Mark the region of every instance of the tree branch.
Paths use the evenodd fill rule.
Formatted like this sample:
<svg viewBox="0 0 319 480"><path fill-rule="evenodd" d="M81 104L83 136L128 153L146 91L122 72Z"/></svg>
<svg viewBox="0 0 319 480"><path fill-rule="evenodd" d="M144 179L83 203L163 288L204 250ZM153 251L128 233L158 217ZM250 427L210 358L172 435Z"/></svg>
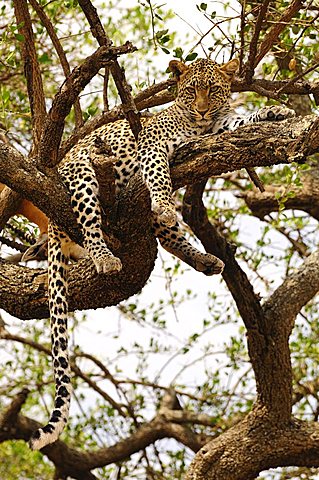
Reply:
<svg viewBox="0 0 319 480"><path fill-rule="evenodd" d="M24 37L22 43L22 53L24 64L24 73L26 78L28 94L31 111L33 135L33 154L37 151L43 124L46 114L45 98L40 68L38 63L34 37L31 20L26 0L14 0L13 4L19 32Z"/></svg>
<svg viewBox="0 0 319 480"><path fill-rule="evenodd" d="M288 190L295 195L284 200L284 205L285 210L294 209L305 211L314 218L319 221L319 181L314 176L311 183L307 181L304 185L302 189L294 188ZM240 195L255 216L261 219L272 212L278 211L281 205L275 194L285 193L281 187L271 186L267 186L265 192L261 193L255 190L242 193ZM304 178L309 178L312 174L304 176Z"/></svg>
<svg viewBox="0 0 319 480"><path fill-rule="evenodd" d="M296 465L311 467L319 467L319 425L314 422L301 422L293 419L290 424L285 427L263 422L261 418L251 415L216 439L211 441L200 450L194 458L184 480L241 480L254 480L261 471L272 468Z"/></svg>
<svg viewBox="0 0 319 480"><path fill-rule="evenodd" d="M114 79L116 86L122 102L122 107L125 115L130 125L132 131L136 140L141 129L142 128L138 112L131 93L131 89L127 83L124 69L120 67L120 66L116 58L110 66L110 70ZM96 38L100 46L104 45L109 46L113 43L112 42L107 35L104 29L96 9L93 5L90 0L79 0L79 4L87 18L90 25L93 36Z"/></svg>
<svg viewBox="0 0 319 480"><path fill-rule="evenodd" d="M285 11L281 17L276 22L273 27L266 36L259 48L258 54L255 58L254 68L256 67L268 52L277 40L281 32L289 25L291 20L294 16L301 8L304 0L293 0L289 6Z"/></svg>
<svg viewBox="0 0 319 480"><path fill-rule="evenodd" d="M40 145L39 156L39 166L45 166L54 167L58 162L58 151L64 127L64 122L79 94L83 89L98 72L102 68L109 64L116 59L118 55L125 54L132 52L136 49L130 42L126 42L126 44L120 47L102 46L94 53L88 57L80 66L75 68L68 78L67 78L54 99L43 129Z"/></svg>
<svg viewBox="0 0 319 480"><path fill-rule="evenodd" d="M271 328L276 336L276 330L282 332L286 331L286 334L290 334L295 318L305 304L306 305L319 291L319 251L316 251L306 258L303 264L284 280L281 286L278 287L268 300L264 304L263 309L268 320L272 324ZM286 301L289 297L289 302Z"/></svg>
<svg viewBox="0 0 319 480"><path fill-rule="evenodd" d="M37 14L42 23L46 29L59 58L65 77L68 77L71 72L69 64L65 53L54 28L49 18L45 12L44 8L35 0L29 0L31 5ZM76 127L80 127L83 123L81 108L79 99L77 98L74 103L75 121Z"/></svg>

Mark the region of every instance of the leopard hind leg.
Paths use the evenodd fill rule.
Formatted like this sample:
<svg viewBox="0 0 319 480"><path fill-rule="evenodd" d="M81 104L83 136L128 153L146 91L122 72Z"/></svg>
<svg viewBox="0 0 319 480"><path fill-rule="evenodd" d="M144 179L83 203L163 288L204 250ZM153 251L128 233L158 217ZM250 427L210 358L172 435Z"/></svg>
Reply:
<svg viewBox="0 0 319 480"><path fill-rule="evenodd" d="M56 441L63 429L67 421L69 414L70 400L72 391L70 366L68 355L68 342L67 319L68 308L67 301L67 267L68 259L63 252L63 244L65 235L53 224L49 222L48 237L48 266L49 288L48 286L51 331L52 353L55 382L55 394L54 409L47 425L37 430L31 437L29 444L33 450L38 450Z"/></svg>
<svg viewBox="0 0 319 480"><path fill-rule="evenodd" d="M208 253L202 253L189 243L183 234L177 222L173 226L169 227L157 220L156 215L153 218L153 227L155 234L163 248L182 260L196 270L203 273L207 276L209 276L222 273L224 267L224 263L220 259L213 255Z"/></svg>
<svg viewBox="0 0 319 480"><path fill-rule="evenodd" d="M98 197L98 184L93 167L89 160L77 160L76 162L63 165L59 172L71 195L71 204L80 225L84 234L84 247L93 261L98 273L112 274L121 270L122 266L120 259L114 256L105 243L101 226L101 215Z"/></svg>

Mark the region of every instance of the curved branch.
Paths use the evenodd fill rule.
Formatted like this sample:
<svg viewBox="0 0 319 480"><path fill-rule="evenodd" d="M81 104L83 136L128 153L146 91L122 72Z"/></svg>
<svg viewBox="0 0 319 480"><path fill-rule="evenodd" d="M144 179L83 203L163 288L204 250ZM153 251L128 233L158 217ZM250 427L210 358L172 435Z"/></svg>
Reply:
<svg viewBox="0 0 319 480"><path fill-rule="evenodd" d="M303 264L284 280L284 281L275 291L265 303L263 309L275 335L279 329L282 333L285 329L288 335L289 335L293 326L294 319L300 311L319 291L319 250L307 257Z"/></svg>
<svg viewBox="0 0 319 480"><path fill-rule="evenodd" d="M126 438L109 447L93 451L87 452L80 451L70 447L60 440L49 446L42 449L42 453L46 455L54 464L56 468L65 475L69 475L73 478L80 480L95 478L90 476L90 471L98 467L101 467L127 459L128 457L160 439L166 438L174 438L184 443L195 451L199 450L203 444L199 435L194 434L188 429L181 425L168 422L159 416L156 416L153 420L140 426L137 430ZM30 418L20 414L11 425L4 428L0 425L0 443L7 440L14 439L21 439L28 441L32 433L42 425Z"/></svg>
<svg viewBox="0 0 319 480"><path fill-rule="evenodd" d="M63 132L65 119L77 99L79 94L84 88L98 72L101 68L106 66L117 58L118 55L124 54L132 52L136 49L130 42L126 42L126 44L120 47L104 46L99 47L96 52L89 56L80 66L75 68L65 81L53 101L42 131L39 155L39 165L53 167L58 163L58 151L62 134Z"/></svg>
<svg viewBox="0 0 319 480"><path fill-rule="evenodd" d="M286 199L285 198L284 205L285 210L294 209L305 211L314 218L319 221L319 182L316 177L307 174L304 178L303 187L301 188L293 188L289 189L289 192L293 192L293 196ZM254 216L263 219L266 215L279 210L280 204L275 194L280 194L284 192L282 187L268 186L265 191L261 193L256 190L245 192L240 195L245 201Z"/></svg>

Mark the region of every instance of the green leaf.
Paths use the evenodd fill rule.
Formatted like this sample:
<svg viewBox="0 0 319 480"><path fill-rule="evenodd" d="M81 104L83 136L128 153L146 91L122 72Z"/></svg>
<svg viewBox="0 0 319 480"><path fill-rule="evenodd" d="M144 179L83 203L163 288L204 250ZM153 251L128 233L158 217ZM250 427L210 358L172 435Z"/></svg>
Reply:
<svg viewBox="0 0 319 480"><path fill-rule="evenodd" d="M185 59L185 61L192 61L196 59L198 55L196 52L191 52L193 53L188 54Z"/></svg>
<svg viewBox="0 0 319 480"><path fill-rule="evenodd" d="M14 35L16 39L20 42L24 42L25 40L25 36L22 34L18 33Z"/></svg>

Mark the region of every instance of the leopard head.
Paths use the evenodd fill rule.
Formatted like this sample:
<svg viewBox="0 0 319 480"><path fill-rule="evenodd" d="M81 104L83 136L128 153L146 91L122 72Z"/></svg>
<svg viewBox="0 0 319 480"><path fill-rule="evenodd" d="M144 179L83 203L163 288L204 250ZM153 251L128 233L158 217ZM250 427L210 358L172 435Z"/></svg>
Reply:
<svg viewBox="0 0 319 480"><path fill-rule="evenodd" d="M222 107L228 105L231 89L231 83L240 63L237 59L233 59L226 63L221 65L209 59L198 59L189 65L185 65L182 61L172 60L169 64L169 68L173 73L177 81L178 89L176 104L184 109L196 123L203 123L211 120Z"/></svg>

